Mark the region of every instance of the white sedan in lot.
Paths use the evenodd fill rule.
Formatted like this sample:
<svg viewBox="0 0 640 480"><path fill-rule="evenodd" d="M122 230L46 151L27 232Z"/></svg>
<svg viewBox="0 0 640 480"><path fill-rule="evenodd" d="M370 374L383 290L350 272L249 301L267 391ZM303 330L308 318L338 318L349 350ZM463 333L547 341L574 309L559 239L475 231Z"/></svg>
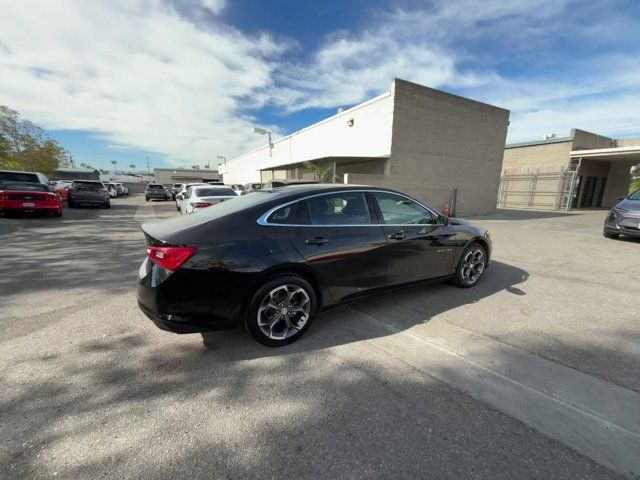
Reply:
<svg viewBox="0 0 640 480"><path fill-rule="evenodd" d="M209 186L209 184L203 183L187 183L181 185L180 191L176 194L175 201L177 211L181 212L182 201L187 195L187 191L189 187L194 186Z"/></svg>
<svg viewBox="0 0 640 480"><path fill-rule="evenodd" d="M222 185L217 186L211 185L205 186L192 186L187 188L186 196L181 203L181 214L189 214L227 200L238 197L237 193L230 187Z"/></svg>

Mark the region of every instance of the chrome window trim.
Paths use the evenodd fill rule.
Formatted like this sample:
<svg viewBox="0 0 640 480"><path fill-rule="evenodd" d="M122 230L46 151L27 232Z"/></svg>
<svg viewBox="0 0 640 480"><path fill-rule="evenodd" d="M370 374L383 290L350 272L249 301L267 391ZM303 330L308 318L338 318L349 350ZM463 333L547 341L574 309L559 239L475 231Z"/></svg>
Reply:
<svg viewBox="0 0 640 480"><path fill-rule="evenodd" d="M286 206L315 197L340 193L342 192L349 193L385 193L399 196L412 201L423 207L437 218L440 215L429 207L413 198L397 192L384 190L366 189L345 189L336 191L317 193L293 200L273 207L258 218L257 223L263 226L296 227L312 227L316 228L329 227L371 227L390 226L394 227L403 226L437 226L433 224L391 224L381 223L359 224L318 225L306 224L293 224L271 223L267 222L267 218L275 211Z"/></svg>

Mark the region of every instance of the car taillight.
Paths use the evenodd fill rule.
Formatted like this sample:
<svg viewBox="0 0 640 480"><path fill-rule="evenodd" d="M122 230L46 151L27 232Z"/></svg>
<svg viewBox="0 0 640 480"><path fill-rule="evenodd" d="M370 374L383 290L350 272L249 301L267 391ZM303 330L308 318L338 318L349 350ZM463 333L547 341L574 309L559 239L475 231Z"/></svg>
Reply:
<svg viewBox="0 0 640 480"><path fill-rule="evenodd" d="M162 247L146 246L147 254L150 260L162 267L171 271L175 271L197 252L196 247L187 246L173 247Z"/></svg>
<svg viewBox="0 0 640 480"><path fill-rule="evenodd" d="M107 189L105 188L99 188L98 191L102 193L106 193L107 191Z"/></svg>
<svg viewBox="0 0 640 480"><path fill-rule="evenodd" d="M203 208L211 206L211 203L205 202L190 202L191 206L194 208Z"/></svg>

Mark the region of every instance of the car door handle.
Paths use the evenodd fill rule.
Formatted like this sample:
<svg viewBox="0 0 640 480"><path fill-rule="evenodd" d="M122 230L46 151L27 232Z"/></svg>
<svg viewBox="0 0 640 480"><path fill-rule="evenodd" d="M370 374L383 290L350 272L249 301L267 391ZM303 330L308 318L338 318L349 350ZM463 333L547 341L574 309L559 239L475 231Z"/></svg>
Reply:
<svg viewBox="0 0 640 480"><path fill-rule="evenodd" d="M316 238L308 239L306 240L306 244L309 245L321 245L329 242L330 241L328 238L322 237L314 237Z"/></svg>
<svg viewBox="0 0 640 480"><path fill-rule="evenodd" d="M389 238L399 240L406 238L406 235L404 231L400 231L389 235Z"/></svg>

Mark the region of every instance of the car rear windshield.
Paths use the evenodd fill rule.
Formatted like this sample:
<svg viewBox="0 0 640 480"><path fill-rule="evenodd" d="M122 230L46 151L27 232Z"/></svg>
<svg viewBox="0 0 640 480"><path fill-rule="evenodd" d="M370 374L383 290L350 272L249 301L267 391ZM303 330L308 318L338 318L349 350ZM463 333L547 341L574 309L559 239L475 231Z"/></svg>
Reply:
<svg viewBox="0 0 640 480"><path fill-rule="evenodd" d="M101 182L99 182L77 181L73 181L72 188L79 190L97 190L105 187L104 186Z"/></svg>
<svg viewBox="0 0 640 480"><path fill-rule="evenodd" d="M164 186L162 185L155 184L151 184L146 187L149 189L164 189Z"/></svg>
<svg viewBox="0 0 640 480"><path fill-rule="evenodd" d="M0 181L24 182L28 182L39 183L40 181L38 177L35 173L19 172L9 172L5 171L0 173Z"/></svg>
<svg viewBox="0 0 640 480"><path fill-rule="evenodd" d="M173 188L180 188L182 185L183 184L173 184Z"/></svg>
<svg viewBox="0 0 640 480"><path fill-rule="evenodd" d="M197 188L195 194L197 197L220 196L235 196L237 195L233 189L229 188Z"/></svg>
<svg viewBox="0 0 640 480"><path fill-rule="evenodd" d="M6 183L0 185L0 189L5 190L31 191L37 191L48 192L49 188L45 185L41 184L10 184Z"/></svg>

